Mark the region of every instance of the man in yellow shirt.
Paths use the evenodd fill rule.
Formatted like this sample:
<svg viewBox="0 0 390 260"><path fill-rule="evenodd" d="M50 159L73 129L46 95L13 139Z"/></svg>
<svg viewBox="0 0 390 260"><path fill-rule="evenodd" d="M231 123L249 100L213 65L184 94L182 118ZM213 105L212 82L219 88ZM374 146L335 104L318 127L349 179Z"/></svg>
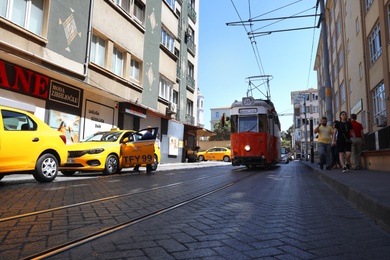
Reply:
<svg viewBox="0 0 390 260"><path fill-rule="evenodd" d="M314 133L318 133L318 144L320 160L320 169L323 169L323 165L324 165L326 161L326 169L329 170L331 169L331 145L333 129L330 125L327 125L327 117L322 117L319 125L314 129Z"/></svg>

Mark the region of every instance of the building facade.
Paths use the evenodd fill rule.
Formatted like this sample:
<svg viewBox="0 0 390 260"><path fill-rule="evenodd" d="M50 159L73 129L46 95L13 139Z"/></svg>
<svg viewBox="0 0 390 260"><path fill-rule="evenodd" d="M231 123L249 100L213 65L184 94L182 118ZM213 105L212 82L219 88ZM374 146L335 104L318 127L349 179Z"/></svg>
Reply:
<svg viewBox="0 0 390 260"><path fill-rule="evenodd" d="M314 153L318 153L317 138L312 135L313 131L312 129L318 125L321 116L319 113L319 105L318 90L313 88L306 90L300 90L291 92L291 102L294 107L293 119L294 132L292 135L292 148L294 156L296 159L304 158L308 159L311 152L312 147L314 152ZM312 127L310 126L312 123Z"/></svg>
<svg viewBox="0 0 390 260"><path fill-rule="evenodd" d="M195 146L200 127L197 124L197 98L198 55L197 53L199 0L93 0L85 1L71 0L55 1L43 0L37 1L27 0L20 4L16 1L4 0L0 5L0 104L25 109L37 115L55 129L64 121L67 126L67 142L76 142L95 132L116 127L123 129L139 129L150 125L159 127L161 146L161 163L185 161L186 151Z"/></svg>
<svg viewBox="0 0 390 260"><path fill-rule="evenodd" d="M220 122L223 115L225 115L225 118L230 116L230 107L221 107L219 108L211 108L210 111L211 115L210 122L210 128L213 132L215 123Z"/></svg>
<svg viewBox="0 0 390 260"><path fill-rule="evenodd" d="M357 114L358 120L364 127L366 147L362 159L366 168L374 170L389 170L386 160L390 157L390 127L386 116L390 113L389 97L390 85L389 73L390 49L390 1L380 0L362 0L358 1L348 0L326 1L325 15L326 27L326 46L323 45L324 35L321 35L318 46L315 67L320 95L320 113L322 114L326 111L332 111L333 119L339 120L340 111L347 111L348 115ZM327 109L325 100L327 96L332 98L332 107ZM325 86L326 77L329 77L331 86ZM329 58L329 64L325 64L326 54ZM329 69L329 76L325 71L326 65Z"/></svg>

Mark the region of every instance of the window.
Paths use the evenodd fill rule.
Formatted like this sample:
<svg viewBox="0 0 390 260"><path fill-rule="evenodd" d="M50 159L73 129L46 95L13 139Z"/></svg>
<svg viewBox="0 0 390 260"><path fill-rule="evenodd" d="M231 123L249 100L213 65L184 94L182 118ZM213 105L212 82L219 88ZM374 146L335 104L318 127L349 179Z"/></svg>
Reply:
<svg viewBox="0 0 390 260"><path fill-rule="evenodd" d="M193 102L191 100L187 99L186 114L192 116L193 116Z"/></svg>
<svg viewBox="0 0 390 260"><path fill-rule="evenodd" d="M341 103L344 103L346 100L346 94L345 85L343 81L342 83L339 88L340 88L340 91Z"/></svg>
<svg viewBox="0 0 390 260"><path fill-rule="evenodd" d="M38 35L42 35L43 20L44 10L44 0L2 0L0 6L0 15L18 25Z"/></svg>
<svg viewBox="0 0 390 260"><path fill-rule="evenodd" d="M174 53L174 38L167 32L163 29L162 30L162 37L161 41L162 45L164 45L167 49L173 53Z"/></svg>
<svg viewBox="0 0 390 260"><path fill-rule="evenodd" d="M337 20L337 37L339 37L341 33L341 22L339 17Z"/></svg>
<svg viewBox="0 0 390 260"><path fill-rule="evenodd" d="M361 62L359 65L359 73L360 81L363 77L363 67Z"/></svg>
<svg viewBox="0 0 390 260"><path fill-rule="evenodd" d="M172 98L173 88L173 83L166 79L162 77L160 77L159 88L159 96L164 99L170 101L172 101L173 97Z"/></svg>
<svg viewBox="0 0 390 260"><path fill-rule="evenodd" d="M142 25L144 24L145 20L145 6L140 0L136 0L134 3L134 14L133 14L136 19L139 20Z"/></svg>
<svg viewBox="0 0 390 260"><path fill-rule="evenodd" d="M339 63L338 61L339 65L338 63L339 70L343 67L343 63L344 59L343 61L344 58L342 49L341 49L338 54L338 59Z"/></svg>
<svg viewBox="0 0 390 260"><path fill-rule="evenodd" d="M384 83L381 83L379 86L374 89L372 94L373 100L374 112L374 116L375 118L380 116L381 115L386 116L386 101L385 88Z"/></svg>
<svg viewBox="0 0 390 260"><path fill-rule="evenodd" d="M366 8L366 12L368 12L373 2L373 0L365 0Z"/></svg>
<svg viewBox="0 0 390 260"><path fill-rule="evenodd" d="M356 33L357 35L360 31L360 28L359 19L357 18L355 22L356 29Z"/></svg>
<svg viewBox="0 0 390 260"><path fill-rule="evenodd" d="M114 47L112 59L112 71L119 76L123 76L123 53L120 51L115 47Z"/></svg>
<svg viewBox="0 0 390 260"><path fill-rule="evenodd" d="M220 113L219 112L215 112L215 116L217 119L220 118Z"/></svg>
<svg viewBox="0 0 390 260"><path fill-rule="evenodd" d="M136 60L132 58L130 64L130 77L138 81L140 80L140 63Z"/></svg>
<svg viewBox="0 0 390 260"><path fill-rule="evenodd" d="M9 131L16 131L37 130L37 124L29 117L24 114L12 111L4 110L1 111L1 113L2 119L3 117L4 130Z"/></svg>
<svg viewBox="0 0 390 260"><path fill-rule="evenodd" d="M175 8L175 0L165 0L165 1L168 5L168 7L169 5L172 10L176 9Z"/></svg>
<svg viewBox="0 0 390 260"><path fill-rule="evenodd" d="M335 111L338 111L339 109L339 94L338 91L335 95L335 101L334 108L335 106Z"/></svg>
<svg viewBox="0 0 390 260"><path fill-rule="evenodd" d="M188 62L188 76L192 78L193 80L194 76L194 65L190 62Z"/></svg>
<svg viewBox="0 0 390 260"><path fill-rule="evenodd" d="M91 52L90 57L91 55L91 61L103 67L104 67L105 59L105 44L106 46L105 40L95 35L93 35L92 38L91 48Z"/></svg>
<svg viewBox="0 0 390 260"><path fill-rule="evenodd" d="M370 57L370 61L372 65L377 59L378 59L381 54L380 28L380 24L378 23L369 37L369 43Z"/></svg>
<svg viewBox="0 0 390 260"><path fill-rule="evenodd" d="M115 4L116 4L122 8L122 9L128 13L130 12L130 0L115 0Z"/></svg>

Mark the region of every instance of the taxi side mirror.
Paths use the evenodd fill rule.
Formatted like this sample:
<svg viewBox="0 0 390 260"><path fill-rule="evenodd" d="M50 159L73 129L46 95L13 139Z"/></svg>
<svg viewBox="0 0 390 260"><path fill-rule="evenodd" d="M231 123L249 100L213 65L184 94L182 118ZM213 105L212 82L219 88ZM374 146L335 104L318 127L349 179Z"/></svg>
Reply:
<svg viewBox="0 0 390 260"><path fill-rule="evenodd" d="M122 143L126 143L129 142L129 138L127 137L123 139L122 142Z"/></svg>

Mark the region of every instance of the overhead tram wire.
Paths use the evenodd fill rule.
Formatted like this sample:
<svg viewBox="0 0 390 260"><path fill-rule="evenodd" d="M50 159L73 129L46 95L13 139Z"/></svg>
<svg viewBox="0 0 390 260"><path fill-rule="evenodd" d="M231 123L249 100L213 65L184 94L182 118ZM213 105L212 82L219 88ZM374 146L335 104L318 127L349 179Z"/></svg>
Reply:
<svg viewBox="0 0 390 260"><path fill-rule="evenodd" d="M309 87L309 83L311 71L312 62L314 49L314 44L315 32L315 28L313 28L313 30L312 44L311 48L310 63L308 71L307 85L306 88L307 90ZM315 14L317 14L318 10L318 3L316 6L316 10ZM315 18L314 23L315 25L317 22ZM318 21L318 25L320 24Z"/></svg>
<svg viewBox="0 0 390 260"><path fill-rule="evenodd" d="M260 72L260 74L264 74L264 69L261 60L257 45L257 42L253 39L255 38L251 37L248 36L249 39L253 50L258 68ZM241 22L241 24L244 28L246 32L247 35L249 35L249 32L242 20L241 16L238 11L235 4L234 4L233 0L231 0L231 2ZM250 0L248 0L249 4L249 13L251 13L250 4ZM252 26L251 24L247 24L251 27ZM262 94L264 95L263 92ZM228 26L228 23L227 24Z"/></svg>

